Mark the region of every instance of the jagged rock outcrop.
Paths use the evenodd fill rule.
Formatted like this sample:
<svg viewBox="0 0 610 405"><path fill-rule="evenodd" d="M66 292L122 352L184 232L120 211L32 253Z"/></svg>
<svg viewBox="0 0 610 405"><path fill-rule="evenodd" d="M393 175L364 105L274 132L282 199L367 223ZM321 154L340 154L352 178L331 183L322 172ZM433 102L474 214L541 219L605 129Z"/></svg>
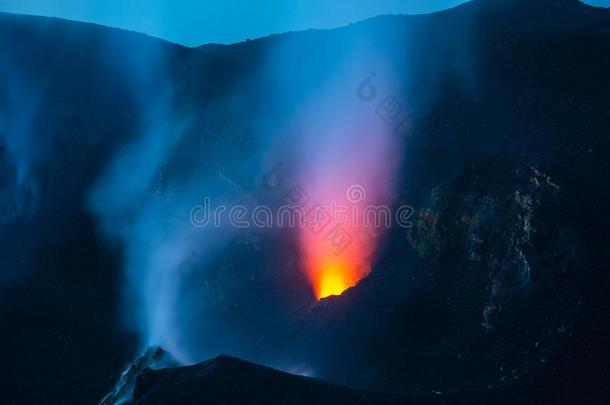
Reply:
<svg viewBox="0 0 610 405"><path fill-rule="evenodd" d="M121 375L114 388L101 400L100 405L118 405L128 403L133 399L134 391L138 379L141 375L149 370L156 370L173 366L177 366L178 364L171 354L158 347L150 347L144 353L128 366L126 370Z"/></svg>

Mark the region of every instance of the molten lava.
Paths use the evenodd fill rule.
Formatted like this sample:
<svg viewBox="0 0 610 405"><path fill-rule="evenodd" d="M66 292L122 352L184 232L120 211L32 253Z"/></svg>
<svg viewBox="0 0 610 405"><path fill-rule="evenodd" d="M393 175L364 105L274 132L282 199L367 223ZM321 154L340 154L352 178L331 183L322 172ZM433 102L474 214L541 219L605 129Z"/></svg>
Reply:
<svg viewBox="0 0 610 405"><path fill-rule="evenodd" d="M352 272L342 266L328 265L330 266L323 267L320 273L319 279L316 284L317 288L316 294L319 299L333 295L339 295L348 288L354 286L355 281L350 280Z"/></svg>
<svg viewBox="0 0 610 405"><path fill-rule="evenodd" d="M311 275L312 282L315 294L318 299L324 298L333 295L339 295L349 288L354 286L364 275L359 267L359 263L351 262L348 258L334 257L323 257L318 264L313 267Z"/></svg>
<svg viewBox="0 0 610 405"><path fill-rule="evenodd" d="M356 240L355 236L364 236L355 227L341 227L338 231L330 227L325 233L315 234L306 229L301 232L301 245L303 252L305 269L317 299L324 298L333 295L339 295L349 288L354 286L370 272L370 264L367 260L374 247L371 240L360 238Z"/></svg>

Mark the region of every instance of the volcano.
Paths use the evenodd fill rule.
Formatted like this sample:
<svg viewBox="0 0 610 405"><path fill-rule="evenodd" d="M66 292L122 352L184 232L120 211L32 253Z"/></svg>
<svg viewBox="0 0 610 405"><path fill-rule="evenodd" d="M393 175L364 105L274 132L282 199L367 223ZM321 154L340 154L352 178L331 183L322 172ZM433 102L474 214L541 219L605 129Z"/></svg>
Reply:
<svg viewBox="0 0 610 405"><path fill-rule="evenodd" d="M100 26L39 17L0 14L0 192L2 247L1 321L6 330L0 339L0 402L5 403L95 403L111 390L122 370L150 346L161 345L174 360L137 374L133 397L136 403L242 401L245 395L267 403L404 401L543 402L604 402L607 392L609 258L607 244L609 188L610 11L573 1L476 0L444 12L414 16L382 16L337 29L287 33L236 44L186 48L143 35ZM410 207L403 224L375 232L348 232L354 243L338 254L316 249L333 227L322 230L259 227L197 227L189 216L204 196L220 207L278 207L289 201L308 209L343 196L347 187L364 182L372 204ZM367 161L369 128L385 128L391 147ZM349 159L341 154L345 139L353 143ZM353 167L358 179L345 177ZM380 169L368 179L369 167Z"/></svg>

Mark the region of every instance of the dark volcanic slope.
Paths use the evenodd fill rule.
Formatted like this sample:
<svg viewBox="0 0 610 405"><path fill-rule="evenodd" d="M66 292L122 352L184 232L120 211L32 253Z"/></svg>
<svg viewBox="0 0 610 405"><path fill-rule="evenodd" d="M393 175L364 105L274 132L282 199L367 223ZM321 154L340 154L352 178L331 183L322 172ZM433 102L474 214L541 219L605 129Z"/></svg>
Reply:
<svg viewBox="0 0 610 405"><path fill-rule="evenodd" d="M189 366L153 370L147 367L137 378L132 403L142 405L181 404L185 405L266 404L298 405L309 404L353 404L357 405L388 404L438 405L451 404L457 405L476 404L511 404L527 398L535 398L540 403L552 402L551 397L541 397L523 390L487 389L478 391L446 393L437 392L415 395L393 395L352 389L328 383L321 380L291 374L255 364L231 356L221 355L213 359Z"/></svg>
<svg viewBox="0 0 610 405"><path fill-rule="evenodd" d="M230 356L222 355L215 358L192 366L160 369L160 370L145 369L137 379L132 404L150 405L161 404L207 405L236 404L281 404L285 405L320 404L420 404L424 405L488 403L509 403L517 396L491 390L479 392L452 394L431 393L427 395L414 396L392 395L360 391L328 383L317 379L290 374L241 360Z"/></svg>
<svg viewBox="0 0 610 405"><path fill-rule="evenodd" d="M293 375L237 359L233 357L221 355L215 358L192 366L154 370L147 369L137 380L134 395L134 404L245 404L365 404L397 402L400 398L370 393L361 393L311 378Z"/></svg>

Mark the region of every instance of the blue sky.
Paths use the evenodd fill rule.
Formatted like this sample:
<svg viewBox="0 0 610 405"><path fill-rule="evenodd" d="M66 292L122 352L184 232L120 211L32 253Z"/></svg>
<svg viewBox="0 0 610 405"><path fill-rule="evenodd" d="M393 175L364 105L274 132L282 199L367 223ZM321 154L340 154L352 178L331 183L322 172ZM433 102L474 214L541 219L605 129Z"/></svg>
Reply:
<svg viewBox="0 0 610 405"><path fill-rule="evenodd" d="M452 7L466 0L243 0L35 0L0 0L0 11L58 17L95 23L137 31L189 46L193 46L211 42L228 43L264 36L269 34L311 28L332 28L382 14L411 13L425 13ZM590 4L610 6L610 0L586 0Z"/></svg>

